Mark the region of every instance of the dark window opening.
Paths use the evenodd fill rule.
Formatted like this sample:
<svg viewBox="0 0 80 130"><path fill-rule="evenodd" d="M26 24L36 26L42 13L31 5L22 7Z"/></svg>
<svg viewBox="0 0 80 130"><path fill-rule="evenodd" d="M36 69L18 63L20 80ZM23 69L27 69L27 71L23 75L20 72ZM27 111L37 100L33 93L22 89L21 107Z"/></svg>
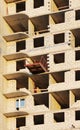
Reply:
<svg viewBox="0 0 80 130"><path fill-rule="evenodd" d="M19 2L21 3L16 3L16 12L24 11L25 9L25 4L26 6L25 2Z"/></svg>
<svg viewBox="0 0 80 130"><path fill-rule="evenodd" d="M80 120L80 111L78 110L79 111L75 111L75 120Z"/></svg>
<svg viewBox="0 0 80 130"><path fill-rule="evenodd" d="M54 54L54 60L55 64L64 63L65 61L65 54L63 53L59 53L61 54Z"/></svg>
<svg viewBox="0 0 80 130"><path fill-rule="evenodd" d="M37 1L39 0L34 0L34 8L39 8L40 6L44 6L44 0L41 0Z"/></svg>
<svg viewBox="0 0 80 130"><path fill-rule="evenodd" d="M75 47L79 47L80 45L80 39L77 37L75 37Z"/></svg>
<svg viewBox="0 0 80 130"><path fill-rule="evenodd" d="M60 112L62 113L54 113L54 118L56 122L64 122L64 112Z"/></svg>
<svg viewBox="0 0 80 130"><path fill-rule="evenodd" d="M64 33L60 33L62 34L55 34L54 37L54 42L55 44L62 43L63 43L65 39L64 38Z"/></svg>
<svg viewBox="0 0 80 130"><path fill-rule="evenodd" d="M38 115L34 116L34 125L43 124L44 124L44 115Z"/></svg>
<svg viewBox="0 0 80 130"><path fill-rule="evenodd" d="M28 78L22 78L21 80L21 78L17 80L16 85L16 89L18 90L23 88L28 89Z"/></svg>
<svg viewBox="0 0 80 130"><path fill-rule="evenodd" d="M43 105L44 103L45 106L49 108L49 94L47 93L42 94L34 95L34 101L35 105Z"/></svg>
<svg viewBox="0 0 80 130"><path fill-rule="evenodd" d="M25 68L24 63L25 65L25 60L20 60L22 61L16 61L16 71L20 71L18 70L23 69Z"/></svg>
<svg viewBox="0 0 80 130"><path fill-rule="evenodd" d="M22 118L16 118L16 128L18 128L22 126L26 126L26 118L24 117L20 117Z"/></svg>
<svg viewBox="0 0 80 130"><path fill-rule="evenodd" d="M20 41L16 42L16 52L21 51L19 50L24 50L26 45L26 41L24 40L22 41Z"/></svg>
<svg viewBox="0 0 80 130"><path fill-rule="evenodd" d="M75 52L75 60L80 60L80 50L76 51Z"/></svg>
<svg viewBox="0 0 80 130"><path fill-rule="evenodd" d="M80 80L80 70L79 70L75 72L75 79L76 81Z"/></svg>
<svg viewBox="0 0 80 130"><path fill-rule="evenodd" d="M34 41L34 48L40 47L44 46L44 37L39 37L41 38L35 38Z"/></svg>
<svg viewBox="0 0 80 130"><path fill-rule="evenodd" d="M76 14L75 18L76 20L80 20L80 10L76 10Z"/></svg>

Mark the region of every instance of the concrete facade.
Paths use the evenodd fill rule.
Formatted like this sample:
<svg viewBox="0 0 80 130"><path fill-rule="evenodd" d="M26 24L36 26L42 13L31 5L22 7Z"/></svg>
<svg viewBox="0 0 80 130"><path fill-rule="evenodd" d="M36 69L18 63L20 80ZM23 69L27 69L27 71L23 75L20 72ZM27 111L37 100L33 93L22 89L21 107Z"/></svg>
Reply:
<svg viewBox="0 0 80 130"><path fill-rule="evenodd" d="M79 44L80 38L80 0L38 0L40 1L34 0L0 0L0 61L0 105L1 103L0 110L0 130L17 130L76 130L80 130L80 42Z"/></svg>

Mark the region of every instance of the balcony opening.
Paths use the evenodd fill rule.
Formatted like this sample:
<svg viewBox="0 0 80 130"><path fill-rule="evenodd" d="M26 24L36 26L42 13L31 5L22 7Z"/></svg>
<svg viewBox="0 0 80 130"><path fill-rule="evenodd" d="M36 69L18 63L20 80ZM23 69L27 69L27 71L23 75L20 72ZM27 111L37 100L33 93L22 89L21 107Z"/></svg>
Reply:
<svg viewBox="0 0 80 130"><path fill-rule="evenodd" d="M26 126L26 118L24 117L19 117L21 118L16 118L16 128L20 129L19 128L19 127L24 126Z"/></svg>
<svg viewBox="0 0 80 130"><path fill-rule="evenodd" d="M65 61L65 54L64 53L60 53L58 54L54 54L54 62L55 64L64 63Z"/></svg>
<svg viewBox="0 0 80 130"><path fill-rule="evenodd" d="M51 73L51 74L53 78L53 80L54 78L56 82L59 83L66 81L65 80L65 72L63 71L59 72L57 72Z"/></svg>
<svg viewBox="0 0 80 130"><path fill-rule="evenodd" d="M20 71L18 70L23 69L25 68L24 63L25 65L25 60L20 60L22 61L16 61L16 71Z"/></svg>
<svg viewBox="0 0 80 130"><path fill-rule="evenodd" d="M19 2L21 3L16 3L16 12L24 11L26 8L25 4L26 6L26 2Z"/></svg>
<svg viewBox="0 0 80 130"><path fill-rule="evenodd" d="M47 56L45 55L39 55L41 56L36 56L31 58L31 62L30 63L29 61L27 65L26 62L24 66L33 74L43 73L48 71L47 58ZM38 43L37 42L37 44L38 44Z"/></svg>
<svg viewBox="0 0 80 130"><path fill-rule="evenodd" d="M48 81L49 77L49 74L43 74L41 75L36 76L38 75L36 75L32 76L32 79L34 83L33 93L35 94L35 93L40 95L41 93L49 91L47 89L49 85L49 79ZM44 95L40 96L42 101L42 97L46 97L48 99L47 95L42 96ZM35 101L38 102L36 95L35 97ZM46 102L45 104L47 105L49 103ZM43 81L45 82L42 82Z"/></svg>
<svg viewBox="0 0 80 130"><path fill-rule="evenodd" d="M44 0L38 0L40 1L34 0L34 8L39 8L40 6L44 6Z"/></svg>
<svg viewBox="0 0 80 130"><path fill-rule="evenodd" d="M75 102L79 101L80 103L80 89L73 89L72 91L75 97Z"/></svg>
<svg viewBox="0 0 80 130"><path fill-rule="evenodd" d="M75 111L75 120L80 120L80 110L76 110L78 111Z"/></svg>
<svg viewBox="0 0 80 130"><path fill-rule="evenodd" d="M75 52L75 60L80 60L80 50L76 51Z"/></svg>
<svg viewBox="0 0 80 130"><path fill-rule="evenodd" d="M51 93L51 97L54 97L52 98L51 99L52 104L51 105L53 104L55 107L55 109L64 109L69 108L69 91L62 91L58 92L53 92ZM57 104L57 108L55 105ZM56 102L56 104L54 103ZM55 99L55 102L54 101ZM53 109L54 109L54 108L53 107Z"/></svg>
<svg viewBox="0 0 80 130"><path fill-rule="evenodd" d="M75 16L75 20L80 20L80 10L76 10L75 13L76 13Z"/></svg>
<svg viewBox="0 0 80 130"><path fill-rule="evenodd" d="M65 41L65 37L64 33L60 33L62 34L55 34L54 37L54 42L55 44L64 43Z"/></svg>
<svg viewBox="0 0 80 130"><path fill-rule="evenodd" d="M47 93L43 93L45 94L39 94L33 95L34 97L34 101L35 105L43 105L44 104L48 109L49 107L49 94Z"/></svg>
<svg viewBox="0 0 80 130"><path fill-rule="evenodd" d="M50 32L49 31L48 27L49 23L49 15L42 15L44 16L39 16L30 18L31 21L34 27L34 34L36 35L46 33Z"/></svg>
<svg viewBox="0 0 80 130"><path fill-rule="evenodd" d="M61 113L54 113L54 120L57 122L64 122L65 121L64 116L64 112L59 112Z"/></svg>
<svg viewBox="0 0 80 130"><path fill-rule="evenodd" d="M76 71L75 72L75 79L76 81L80 80L80 70Z"/></svg>
<svg viewBox="0 0 80 130"><path fill-rule="evenodd" d="M35 115L34 118L34 125L44 124L44 115Z"/></svg>
<svg viewBox="0 0 80 130"><path fill-rule="evenodd" d="M20 41L16 42L16 52L19 52L20 50L24 50L26 45L26 41L24 40L22 41Z"/></svg>
<svg viewBox="0 0 80 130"><path fill-rule="evenodd" d="M51 14L51 16L55 24L64 23L65 21L65 12L62 11L62 12L55 13Z"/></svg>
<svg viewBox="0 0 80 130"><path fill-rule="evenodd" d="M54 1L56 5L59 10L64 10L69 8L69 0L54 0Z"/></svg>
<svg viewBox="0 0 80 130"><path fill-rule="evenodd" d="M39 37L41 38L34 38L34 48L40 47L44 46L44 37Z"/></svg>

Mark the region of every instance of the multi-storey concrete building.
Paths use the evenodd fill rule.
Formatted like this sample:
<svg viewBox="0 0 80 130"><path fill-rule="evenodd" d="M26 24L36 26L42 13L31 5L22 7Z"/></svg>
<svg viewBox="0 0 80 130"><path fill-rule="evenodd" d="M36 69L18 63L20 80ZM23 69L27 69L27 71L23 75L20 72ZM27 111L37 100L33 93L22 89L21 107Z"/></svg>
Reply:
<svg viewBox="0 0 80 130"><path fill-rule="evenodd" d="M61 130L80 130L80 46L80 0L0 0L0 130Z"/></svg>

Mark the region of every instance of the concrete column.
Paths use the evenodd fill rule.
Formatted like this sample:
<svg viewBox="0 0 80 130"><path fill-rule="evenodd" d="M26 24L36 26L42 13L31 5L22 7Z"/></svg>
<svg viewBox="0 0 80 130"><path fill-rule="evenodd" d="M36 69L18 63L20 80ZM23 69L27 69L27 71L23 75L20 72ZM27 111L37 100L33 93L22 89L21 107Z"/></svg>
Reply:
<svg viewBox="0 0 80 130"><path fill-rule="evenodd" d="M75 21L75 11L73 10L71 11L69 11L65 12L65 22L71 22Z"/></svg>
<svg viewBox="0 0 80 130"><path fill-rule="evenodd" d="M48 112L48 114L47 112L44 116L44 124L49 124L53 123L53 113Z"/></svg>
<svg viewBox="0 0 80 130"><path fill-rule="evenodd" d="M57 83L56 82L56 81L52 75L50 73L49 78L49 85Z"/></svg>
<svg viewBox="0 0 80 130"><path fill-rule="evenodd" d="M33 92L34 92L35 83L34 82L31 78L28 78L28 79L29 84L28 82L29 86L28 86L30 91Z"/></svg>
<svg viewBox="0 0 80 130"><path fill-rule="evenodd" d="M74 104L75 100L75 96L72 91L69 91L69 105L70 107Z"/></svg>
<svg viewBox="0 0 80 130"><path fill-rule="evenodd" d="M28 115L30 116L26 116L26 126L30 126L34 125L33 115Z"/></svg>
<svg viewBox="0 0 80 130"><path fill-rule="evenodd" d="M57 110L61 109L61 106L60 105L56 100L50 92L49 97L49 106L50 110Z"/></svg>
<svg viewBox="0 0 80 130"><path fill-rule="evenodd" d="M80 0L69 0L69 4L70 8L73 8L80 7Z"/></svg>
<svg viewBox="0 0 80 130"><path fill-rule="evenodd" d="M28 22L28 30L30 35L34 35L34 26L32 22L31 21L30 19Z"/></svg>
<svg viewBox="0 0 80 130"><path fill-rule="evenodd" d="M53 0L51 0L51 11L53 12L54 11L58 11L58 8Z"/></svg>

